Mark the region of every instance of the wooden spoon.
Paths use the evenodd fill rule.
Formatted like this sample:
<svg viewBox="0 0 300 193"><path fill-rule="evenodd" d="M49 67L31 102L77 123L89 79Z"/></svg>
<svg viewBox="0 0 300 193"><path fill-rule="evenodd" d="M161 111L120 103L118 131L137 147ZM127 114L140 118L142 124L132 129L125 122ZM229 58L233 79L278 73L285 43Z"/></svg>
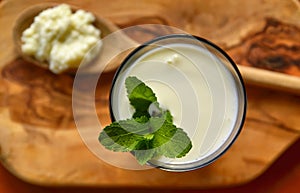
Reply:
<svg viewBox="0 0 300 193"><path fill-rule="evenodd" d="M101 17L95 16L96 18L94 25L101 30L101 38L103 38L103 43L101 50L97 58L91 63L85 66L80 72L92 73L107 72L114 70L119 66L122 61L132 49L125 49L128 48L134 48L140 45L125 34L115 25L111 22ZM255 68L251 68L239 65L238 66L246 83L252 84L274 89L291 92L296 94L300 94L300 78L287 75L281 73L271 72ZM41 67L48 69L49 65L45 62L40 62L30 56L23 54L21 50L21 40L22 32L30 26L33 21L34 17L38 15L42 10L59 5L51 3L52 4L41 4L33 6L21 13L16 22L13 31L13 35L16 46L18 52L24 59ZM77 69L71 69L66 72L75 73ZM78 10L78 7L71 6L72 10L74 11ZM111 36L108 35L114 32L118 34ZM116 57L112 59L112 55ZM106 65L105 69L102 68ZM117 56L116 53L120 53Z"/></svg>
<svg viewBox="0 0 300 193"><path fill-rule="evenodd" d="M118 31L118 35L114 37L114 42L119 42L113 45L104 42L102 46L101 51L94 61L87 65L85 71L91 73L96 73L100 70L106 65L102 59L103 56L107 55L107 52L111 52L111 50L118 51L118 50L123 53L116 57L105 67L104 72L112 71L117 68L120 63L121 59L125 57L132 49L125 52L122 51L124 47L137 47L139 43L137 43L131 39L126 35L120 31L118 27L111 22L105 19L94 14L96 19L93 25L97 28L101 30L101 39L114 32ZM37 60L32 56L29 56L23 53L21 49L22 42L21 39L23 31L30 27L33 22L35 17L42 11L49 8L59 5L60 4L49 3L44 4L40 4L30 7L20 14L18 18L15 23L13 30L13 37L16 47L18 54L25 60L45 69L49 69L49 64L46 62L41 62ZM66 72L71 73L75 73L77 69L68 69ZM72 11L74 12L80 8L71 6ZM92 65L96 63L98 65Z"/></svg>

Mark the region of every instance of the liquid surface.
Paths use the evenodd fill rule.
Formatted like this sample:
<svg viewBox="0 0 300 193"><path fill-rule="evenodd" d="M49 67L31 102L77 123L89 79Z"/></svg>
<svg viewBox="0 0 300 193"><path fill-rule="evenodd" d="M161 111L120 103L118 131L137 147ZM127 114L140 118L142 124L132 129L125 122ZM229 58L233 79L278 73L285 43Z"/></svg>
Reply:
<svg viewBox="0 0 300 193"><path fill-rule="evenodd" d="M115 84L115 88L112 93L113 95L112 107L114 115L117 120L130 118L133 113L133 109L130 105L128 100L124 83L127 76L135 76L146 83L156 94L158 101L162 107L170 110L176 126L184 129L192 141L193 147L185 157L181 158L172 159L161 157L151 161L153 163L159 162L177 164L181 164L193 162L203 159L215 152L224 142L228 138L234 127L237 116L238 108L238 96L235 82L231 74L221 62L204 48L192 45L174 43L162 48L156 48L139 57L133 64L120 74Z"/></svg>

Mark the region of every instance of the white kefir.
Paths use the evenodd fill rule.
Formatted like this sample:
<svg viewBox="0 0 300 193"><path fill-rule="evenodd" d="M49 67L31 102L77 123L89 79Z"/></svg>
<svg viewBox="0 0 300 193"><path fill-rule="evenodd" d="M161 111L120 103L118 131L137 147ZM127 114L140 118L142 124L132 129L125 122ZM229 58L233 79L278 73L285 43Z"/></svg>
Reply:
<svg viewBox="0 0 300 193"><path fill-rule="evenodd" d="M173 116L174 124L184 130L192 140L193 147L185 157L173 159L162 157L150 161L155 165L170 164L181 165L195 162L205 159L216 152L224 143L228 139L236 125L239 109L238 105L239 92L233 75L219 59L204 47L196 45L181 43L171 43L162 47L160 46L147 51L136 59L118 75L112 93L112 112L116 120L122 120L131 118L134 110L129 103L125 86L125 79L129 76L135 76L147 84L156 94L158 101L163 109L169 109Z"/></svg>

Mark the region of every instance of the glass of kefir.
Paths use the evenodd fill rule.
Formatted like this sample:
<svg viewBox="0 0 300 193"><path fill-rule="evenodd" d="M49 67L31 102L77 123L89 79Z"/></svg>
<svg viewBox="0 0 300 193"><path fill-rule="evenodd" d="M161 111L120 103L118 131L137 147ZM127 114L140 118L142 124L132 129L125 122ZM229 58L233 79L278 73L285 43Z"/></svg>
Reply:
<svg viewBox="0 0 300 193"><path fill-rule="evenodd" d="M117 71L113 80L110 96L110 111L112 120L115 121L127 119L131 117L133 113L133 109L130 105L127 95L125 85L125 79L129 76L135 76L147 84L156 94L158 101L162 108L169 109L173 117L173 121L175 125L183 129L191 139L193 147L187 155L181 158L172 158L160 157L150 160L148 164L164 170L173 171L187 171L203 167L213 162L226 152L236 139L240 132L244 122L246 111L246 94L244 84L240 73L237 66L229 56L220 48L208 40L195 36L184 34L175 34L159 37L140 46L131 53L123 62Z"/></svg>

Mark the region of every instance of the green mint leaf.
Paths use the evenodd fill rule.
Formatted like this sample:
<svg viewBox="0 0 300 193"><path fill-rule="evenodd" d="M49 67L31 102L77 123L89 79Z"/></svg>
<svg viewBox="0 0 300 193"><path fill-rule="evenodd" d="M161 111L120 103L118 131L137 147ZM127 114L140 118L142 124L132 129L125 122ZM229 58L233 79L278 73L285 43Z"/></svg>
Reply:
<svg viewBox="0 0 300 193"><path fill-rule="evenodd" d="M100 143L108 149L113 151L126 152L131 152L136 158L138 162L142 165L157 156L163 156L171 158L179 158L184 156L189 152L192 147L191 141L186 133L181 128L177 128L173 123L173 118L169 110L163 110L160 106L155 95L152 90L141 81L135 77L128 77L125 82L129 100L131 105L135 108L135 112L132 118L115 122L108 126L100 133L99 138Z"/></svg>
<svg viewBox="0 0 300 193"><path fill-rule="evenodd" d="M133 153L137 160L139 164L143 165L147 163L147 161L148 161L153 158L154 155L156 150L153 148L152 147L152 142L153 134L151 138L146 139L138 144L136 150L133 151Z"/></svg>
<svg viewBox="0 0 300 193"><path fill-rule="evenodd" d="M143 116L150 117L150 115L148 111L149 107L152 103L157 101L157 99L151 88L147 86L141 81L135 77L129 77L125 80L125 84L127 91L128 97L131 105L135 108L135 112L133 116L133 118L139 117Z"/></svg>
<svg viewBox="0 0 300 193"><path fill-rule="evenodd" d="M134 156L135 156L137 160L140 165L144 165L145 164L154 157L155 153L155 149L150 149L146 150L135 150L134 152Z"/></svg>
<svg viewBox="0 0 300 193"><path fill-rule="evenodd" d="M126 152L134 150L139 143L139 142L144 140L144 139L143 135L138 134L140 133L144 133L148 132L143 130L146 128L145 125L137 123L137 122L133 120L128 120L130 121L121 121L120 123L116 122L115 122L108 126L104 128L102 132L100 134L98 140L99 138L100 143L108 149L114 151L122 152ZM127 130L125 129L129 129L129 131Z"/></svg>
<svg viewBox="0 0 300 193"><path fill-rule="evenodd" d="M137 78L133 76L130 76L126 78L125 82L125 86L127 90L127 93L128 95L132 93L133 91L138 85L143 84L143 82Z"/></svg>
<svg viewBox="0 0 300 193"><path fill-rule="evenodd" d="M149 120L149 118L145 116L142 116L134 118L135 121L139 123L147 123Z"/></svg>
<svg viewBox="0 0 300 193"><path fill-rule="evenodd" d="M150 133L152 131L149 131L148 121L146 122L141 118L136 118L138 119L134 119L122 120L118 122L119 124L122 128L124 130L127 132L132 133L143 136ZM140 122L141 121L143 122Z"/></svg>
<svg viewBox="0 0 300 193"><path fill-rule="evenodd" d="M174 158L179 158L184 156L189 152L192 147L192 145L191 141L187 135L181 128L177 128L173 125L169 125L168 131L164 131L160 130L156 133L153 143L154 147L158 144L156 143L160 144L157 151L160 155L164 155L165 157ZM172 137L169 136L173 135L172 136ZM161 128L164 129L166 128Z"/></svg>

